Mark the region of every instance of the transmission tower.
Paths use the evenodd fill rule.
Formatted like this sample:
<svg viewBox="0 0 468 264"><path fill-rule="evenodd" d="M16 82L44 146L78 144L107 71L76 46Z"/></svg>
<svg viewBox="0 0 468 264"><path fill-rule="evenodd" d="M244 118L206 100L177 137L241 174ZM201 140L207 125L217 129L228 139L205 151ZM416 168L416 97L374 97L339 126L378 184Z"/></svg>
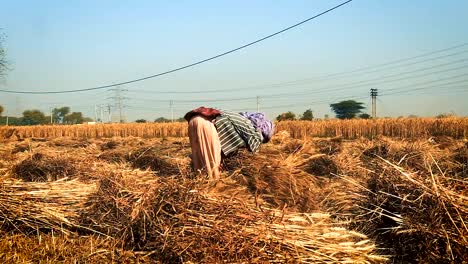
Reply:
<svg viewBox="0 0 468 264"><path fill-rule="evenodd" d="M373 88L371 88L370 91L370 93L372 101L372 118L375 119L376 117L376 99L378 95L378 90Z"/></svg>
<svg viewBox="0 0 468 264"><path fill-rule="evenodd" d="M128 91L125 89L123 89L119 86L115 87L117 88L109 89L109 91L112 91L116 94L113 96L108 98L108 99L112 99L114 101L114 105L119 112L119 121L120 123L124 123L125 121L124 106L125 108L124 101L125 100L129 99L128 98L123 96L123 92Z"/></svg>
<svg viewBox="0 0 468 264"><path fill-rule="evenodd" d="M107 104L106 107L106 111L108 115L108 123L111 123L112 121L112 110L111 112L112 106L109 104Z"/></svg>
<svg viewBox="0 0 468 264"><path fill-rule="evenodd" d="M98 123L102 123L104 122L103 115L105 107L106 106L102 104L99 104L95 105L95 121Z"/></svg>

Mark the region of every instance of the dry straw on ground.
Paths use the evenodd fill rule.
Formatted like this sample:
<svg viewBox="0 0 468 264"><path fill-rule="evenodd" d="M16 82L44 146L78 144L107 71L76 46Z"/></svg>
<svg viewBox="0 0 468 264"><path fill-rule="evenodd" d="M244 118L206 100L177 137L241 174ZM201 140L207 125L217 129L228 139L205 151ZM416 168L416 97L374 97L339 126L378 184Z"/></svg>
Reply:
<svg viewBox="0 0 468 264"><path fill-rule="evenodd" d="M36 153L16 164L12 169L14 176L25 181L33 182L37 182L54 181L62 178L74 176L77 172L77 171L74 165L69 159L60 157L52 157L45 155L41 153Z"/></svg>
<svg viewBox="0 0 468 264"><path fill-rule="evenodd" d="M441 148L433 139L403 142L386 139L378 142L359 143L361 154L354 163L354 167L344 167L343 173L350 175L339 178L343 183L333 187L328 205L335 210L352 217L354 227L375 238L386 254L392 255L394 262L442 263L463 263L468 255L468 228L468 182L464 164L453 162L452 155L457 156L464 151L465 146L452 140L451 146ZM342 203L345 199L352 200L351 204ZM348 162L353 153L347 153ZM364 167L368 171L363 171L358 167Z"/></svg>
<svg viewBox="0 0 468 264"><path fill-rule="evenodd" d="M256 207L254 199L247 191L232 182L227 184L177 178L144 179L143 175L137 176L142 181L123 175L117 175L101 181L99 190L95 197L100 203L90 201L91 206L85 213L84 218L90 227L120 238L124 246L151 252L156 258L166 262L191 261L212 263L221 261L236 262L293 261L312 263L317 261L330 262L369 262L383 259L374 253L375 247L365 236L348 230L339 223L334 223L329 215L292 213L270 209ZM219 185L223 185L222 192L218 191Z"/></svg>
<svg viewBox="0 0 468 264"><path fill-rule="evenodd" d="M166 139L114 138L109 140L91 139L81 146L79 139L65 139L46 142L27 140L0 146L2 151L0 205L3 237L0 241L0 260L87 262L206 262L236 262L373 263L384 262L387 255L390 263L461 263L468 256L466 240L467 202L467 167L468 147L466 142L448 137L436 137L413 140L398 140L387 138L348 141L341 138L302 140L294 139L282 132L255 155L243 152L225 162L223 178L217 181L208 181L188 172L189 150L186 139ZM35 153L43 156L35 166L23 167L24 172L32 172L36 167L47 168L41 162L65 157L76 172L61 180L46 182L30 182L14 180L13 168L34 157ZM158 166L160 159L174 166L161 170ZM13 152L17 143L28 147L24 151ZM36 242L35 253L27 250L25 246ZM95 247L85 243L81 237L90 239ZM49 174L60 171L60 166L54 166ZM120 158L117 162L109 158L110 154ZM12 255L2 255L1 250L8 250ZM49 247L57 248L54 255Z"/></svg>
<svg viewBox="0 0 468 264"><path fill-rule="evenodd" d="M116 248L132 249L145 252L155 260L170 262L194 261L199 262L261 262L281 261L312 263L320 262L361 263L380 261L384 259L374 253L376 247L365 235L348 230L341 223L332 221L329 214L305 213L295 213L256 206L253 197L247 191L231 181L217 183L179 178L154 178L150 172L130 171L126 173L114 174L100 180L97 188L92 184L85 184L74 181L61 181L49 183L3 182L2 195L3 217L0 217L4 224L10 224L12 233L15 229L25 232L32 232L38 228L58 231L71 234L76 231L89 234L104 234L114 239Z"/></svg>
<svg viewBox="0 0 468 264"><path fill-rule="evenodd" d="M100 263L104 264L111 263L150 263L154 262L149 257L145 257L144 253L127 250L123 250L115 246L115 242L111 239L94 236L68 236L51 232L52 233L46 234L41 233L34 235L0 233L1 238L0 243L0 263L42 263L46 264L67 263Z"/></svg>
<svg viewBox="0 0 468 264"><path fill-rule="evenodd" d="M73 229L77 228L78 223L79 213L87 200L89 195L96 190L96 184L86 184L76 180L67 181L65 179L48 183L37 183L8 180L0 180L0 219L2 230L17 231L28 233L43 229L66 233L72 233Z"/></svg>

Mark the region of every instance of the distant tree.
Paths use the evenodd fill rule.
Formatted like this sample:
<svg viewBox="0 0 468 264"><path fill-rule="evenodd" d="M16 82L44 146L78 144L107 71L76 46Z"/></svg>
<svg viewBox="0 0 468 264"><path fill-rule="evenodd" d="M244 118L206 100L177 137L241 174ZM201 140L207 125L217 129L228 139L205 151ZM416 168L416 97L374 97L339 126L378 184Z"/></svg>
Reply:
<svg viewBox="0 0 468 264"><path fill-rule="evenodd" d="M47 122L47 120L44 114L44 113L39 110L25 110L21 119L21 123L24 125L34 125L43 124Z"/></svg>
<svg viewBox="0 0 468 264"><path fill-rule="evenodd" d="M81 124L84 122L84 118L82 113L80 112L72 112L72 113L65 116L63 120L64 123L71 124Z"/></svg>
<svg viewBox="0 0 468 264"><path fill-rule="evenodd" d="M447 118L454 117L457 115L453 112L449 112L451 113L442 113L437 115L436 118ZM1 111L0 113L1 115Z"/></svg>
<svg viewBox="0 0 468 264"><path fill-rule="evenodd" d="M359 115L359 118L364 119L369 119L372 117L370 115L366 113L363 113Z"/></svg>
<svg viewBox="0 0 468 264"><path fill-rule="evenodd" d="M148 122L144 119L138 119L134 122L139 123L145 123Z"/></svg>
<svg viewBox="0 0 468 264"><path fill-rule="evenodd" d="M178 118L176 121L179 122L186 122L185 118L183 117Z"/></svg>
<svg viewBox="0 0 468 264"><path fill-rule="evenodd" d="M90 122L94 122L95 120L91 118L87 117L83 117L83 123Z"/></svg>
<svg viewBox="0 0 468 264"><path fill-rule="evenodd" d="M4 107L0 105L0 116L1 116L4 110Z"/></svg>
<svg viewBox="0 0 468 264"><path fill-rule="evenodd" d="M296 120L296 115L291 111L289 111L285 113L282 113L276 117L277 121L295 120Z"/></svg>
<svg viewBox="0 0 468 264"><path fill-rule="evenodd" d="M161 123L166 123L172 121L163 117L160 117L156 119L155 118L154 122Z"/></svg>
<svg viewBox="0 0 468 264"><path fill-rule="evenodd" d="M300 119L301 120L312 120L314 119L313 112L311 109L307 109L303 114Z"/></svg>
<svg viewBox="0 0 468 264"><path fill-rule="evenodd" d="M9 116L8 119L8 125L17 126L22 125L21 120L21 118ZM6 124L6 116L0 116L0 126Z"/></svg>
<svg viewBox="0 0 468 264"><path fill-rule="evenodd" d="M63 123L65 120L65 116L69 114L70 112L70 107L66 106L58 108L54 108L52 111L52 118L54 123Z"/></svg>
<svg viewBox="0 0 468 264"><path fill-rule="evenodd" d="M325 120L328 120L329 119L329 115L327 114L325 114L324 117Z"/></svg>
<svg viewBox="0 0 468 264"><path fill-rule="evenodd" d="M355 118L357 114L361 113L361 109L365 109L362 102L358 102L353 100L347 100L337 103L333 104L329 104L338 119L350 119Z"/></svg>
<svg viewBox="0 0 468 264"><path fill-rule="evenodd" d="M413 114L411 114L407 116L409 117L407 118L417 118L418 116Z"/></svg>

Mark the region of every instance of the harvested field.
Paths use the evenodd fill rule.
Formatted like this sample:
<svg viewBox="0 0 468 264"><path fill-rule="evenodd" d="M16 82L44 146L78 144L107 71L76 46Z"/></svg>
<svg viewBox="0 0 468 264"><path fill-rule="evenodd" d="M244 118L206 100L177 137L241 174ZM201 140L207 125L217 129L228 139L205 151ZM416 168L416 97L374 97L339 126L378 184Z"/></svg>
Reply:
<svg viewBox="0 0 468 264"><path fill-rule="evenodd" d="M23 141L11 140L0 146L0 233L0 261L4 263L110 263L263 263L267 262L316 263L465 263L468 258L468 181L467 168L468 146L466 140L445 135L400 139L382 137L348 140L342 137L304 139L291 137L289 132L280 132L255 155L244 151L224 161L222 179L215 181L193 174L190 169L188 138L156 138L128 137L98 138L67 137L42 140L24 137L18 132ZM17 132L6 131L13 136Z"/></svg>

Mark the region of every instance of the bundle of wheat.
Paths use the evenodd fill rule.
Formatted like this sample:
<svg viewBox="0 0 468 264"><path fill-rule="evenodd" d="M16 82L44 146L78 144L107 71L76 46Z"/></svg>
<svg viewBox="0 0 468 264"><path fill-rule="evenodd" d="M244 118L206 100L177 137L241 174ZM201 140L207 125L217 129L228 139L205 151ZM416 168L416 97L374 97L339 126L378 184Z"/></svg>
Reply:
<svg viewBox="0 0 468 264"><path fill-rule="evenodd" d="M127 153L121 150L111 149L110 150L106 150L101 153L97 156L97 158L104 161L117 163L124 162L128 159L126 159Z"/></svg>
<svg viewBox="0 0 468 264"><path fill-rule="evenodd" d="M96 184L86 184L76 180L67 181L63 180L47 183L39 183L2 180L0 183L0 221L3 230L36 231L36 230L51 229L70 234L70 230L77 227L79 212L83 207L89 195L96 190Z"/></svg>
<svg viewBox="0 0 468 264"><path fill-rule="evenodd" d="M38 182L51 181L59 179L66 177L70 177L75 175L77 171L73 163L69 159L62 157L53 157L40 153L36 153L31 156L26 158L18 163L12 167L12 172L15 177L21 179L25 181L34 182Z"/></svg>
<svg viewBox="0 0 468 264"><path fill-rule="evenodd" d="M64 147L77 148L86 147L90 145L90 141L85 138L80 138L74 139L76 138L62 137L58 137L46 143L50 146Z"/></svg>
<svg viewBox="0 0 468 264"><path fill-rule="evenodd" d="M152 146L150 147L140 148L136 150L129 153L126 157L128 162L130 162L134 168L145 169L149 169L161 175L175 175L179 173L179 167L171 161L170 157L159 154L162 153Z"/></svg>
<svg viewBox="0 0 468 264"><path fill-rule="evenodd" d="M238 161L237 167L231 172L239 184L246 186L252 194L259 196L271 205L275 207L291 207L300 212L309 212L318 208L314 197L313 192L317 190L317 178L304 171L304 166L306 166L308 161L315 157L308 154L305 160L301 151L299 151L287 156L278 158L278 153L273 149L265 149L261 151L263 155L257 155L249 153L245 151L239 153L234 159Z"/></svg>
<svg viewBox="0 0 468 264"><path fill-rule="evenodd" d="M370 178L365 186L357 182L361 189L361 194L357 200L364 211L358 218L359 225L367 230L377 238L386 247L390 249L395 261L416 261L420 263L435 263L448 262L461 263L468 255L468 230L467 226L468 216L468 180L456 178L445 175L441 170L433 172L432 167L438 166L435 160L431 163L426 163L426 170L414 172L382 159L380 164L381 168L378 175Z"/></svg>
<svg viewBox="0 0 468 264"><path fill-rule="evenodd" d="M382 261L386 258L374 254L375 246L366 236L346 229L342 223L333 222L328 214L295 213L256 206L254 197L245 189L232 182L220 189L217 183L177 178L153 178L144 171L137 175L117 175L101 180L99 191L89 199L87 209L82 212L83 225L120 239L122 246L147 251L157 260L165 262L182 262L186 261L203 262L279 262L290 261L308 263L326 262L341 263L365 263Z"/></svg>
<svg viewBox="0 0 468 264"><path fill-rule="evenodd" d="M119 146L119 141L115 140L111 140L104 142L99 145L99 146L102 151L114 149L118 146Z"/></svg>
<svg viewBox="0 0 468 264"><path fill-rule="evenodd" d="M151 263L151 259L141 252L135 252L128 250L123 250L115 246L115 240L108 238L94 235L78 236L69 236L52 232L48 234L37 234L34 236L29 236L25 234L13 234L0 232L1 239L0 242L0 262L3 263L102 263Z"/></svg>

